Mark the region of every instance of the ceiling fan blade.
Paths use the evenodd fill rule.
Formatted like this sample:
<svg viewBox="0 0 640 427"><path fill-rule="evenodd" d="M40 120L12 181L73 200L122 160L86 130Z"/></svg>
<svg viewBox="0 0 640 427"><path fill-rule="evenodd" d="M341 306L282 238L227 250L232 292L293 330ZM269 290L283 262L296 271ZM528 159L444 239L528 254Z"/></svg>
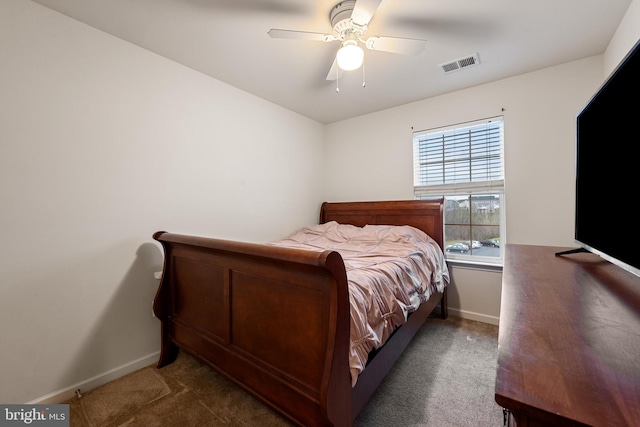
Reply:
<svg viewBox="0 0 640 427"><path fill-rule="evenodd" d="M292 39L317 41L328 42L336 40L336 39L333 35L311 32L300 31L279 29L269 29L268 34L273 38Z"/></svg>
<svg viewBox="0 0 640 427"><path fill-rule="evenodd" d="M425 49L426 45L426 40L393 37L373 36L366 39L366 48L373 50L409 55L417 55Z"/></svg>
<svg viewBox="0 0 640 427"><path fill-rule="evenodd" d="M368 25L374 14L382 0L357 0L354 6L352 13L351 18L356 24L361 25Z"/></svg>
<svg viewBox="0 0 640 427"><path fill-rule="evenodd" d="M338 60L334 59L333 63L327 75L326 80L329 81L334 81L338 78L342 77L343 70L338 66L337 61Z"/></svg>

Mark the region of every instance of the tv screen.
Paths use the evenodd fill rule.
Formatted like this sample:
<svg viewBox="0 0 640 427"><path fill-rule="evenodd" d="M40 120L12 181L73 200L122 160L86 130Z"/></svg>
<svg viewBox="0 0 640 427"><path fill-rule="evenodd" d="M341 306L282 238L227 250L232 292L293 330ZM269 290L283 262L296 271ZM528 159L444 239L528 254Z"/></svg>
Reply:
<svg viewBox="0 0 640 427"><path fill-rule="evenodd" d="M583 248L597 254L640 277L640 210L637 206L640 191L640 156L636 153L640 145L640 45L639 41L577 116L577 127L575 240Z"/></svg>

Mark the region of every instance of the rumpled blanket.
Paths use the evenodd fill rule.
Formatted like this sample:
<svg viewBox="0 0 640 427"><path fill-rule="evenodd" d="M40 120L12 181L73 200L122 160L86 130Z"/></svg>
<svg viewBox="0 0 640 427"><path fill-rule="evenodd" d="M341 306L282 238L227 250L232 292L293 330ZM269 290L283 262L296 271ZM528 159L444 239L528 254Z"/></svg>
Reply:
<svg viewBox="0 0 640 427"><path fill-rule="evenodd" d="M332 222L303 228L285 239L268 243L272 245L317 251L336 250L342 257L345 265L349 287L351 322L351 346L349 358L352 386L356 384L358 376L365 366L371 350L381 347L397 327L405 323L409 314L417 309L422 302L426 301L436 292L443 292L449 281L449 273L442 250L432 238L419 229L409 226L367 225L362 227Z"/></svg>

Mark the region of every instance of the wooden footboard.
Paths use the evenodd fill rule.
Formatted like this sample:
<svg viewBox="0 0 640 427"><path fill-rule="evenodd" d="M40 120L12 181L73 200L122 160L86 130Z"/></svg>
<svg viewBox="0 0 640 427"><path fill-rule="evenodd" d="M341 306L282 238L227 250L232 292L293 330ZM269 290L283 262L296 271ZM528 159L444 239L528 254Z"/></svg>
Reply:
<svg viewBox="0 0 640 427"><path fill-rule="evenodd" d="M241 386L293 422L302 425L348 425L350 421L350 379L348 366L349 322L348 292L344 265L339 253L326 251L318 253L159 232L153 236L165 247L165 264L162 280L154 302L154 313L162 321L162 346L158 368L176 360L178 346L199 357L220 373Z"/></svg>
<svg viewBox="0 0 640 427"><path fill-rule="evenodd" d="M293 423L306 426L349 426L434 307L440 302L442 316L446 317L446 293L436 295L409 318L409 322L397 330L361 374L356 385L352 389L349 367L350 326L349 299L345 269L341 255L334 251L314 252L272 246L158 232L153 237L162 244L165 253L164 270L153 308L162 325L162 340L159 367L174 362L180 347L201 359L221 374L239 385ZM409 201L405 202L371 202L322 204L321 223L332 220L359 225L363 221L370 224L413 225L424 230L442 245L442 202Z"/></svg>

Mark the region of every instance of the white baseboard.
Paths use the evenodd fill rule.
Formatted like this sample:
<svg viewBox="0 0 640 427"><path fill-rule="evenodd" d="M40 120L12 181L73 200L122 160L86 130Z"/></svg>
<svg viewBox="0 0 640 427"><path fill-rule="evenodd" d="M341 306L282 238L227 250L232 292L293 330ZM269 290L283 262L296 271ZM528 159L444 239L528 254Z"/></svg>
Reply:
<svg viewBox="0 0 640 427"><path fill-rule="evenodd" d="M449 314L453 316L476 321L495 325L499 325L499 317L478 313L448 307Z"/></svg>
<svg viewBox="0 0 640 427"><path fill-rule="evenodd" d="M53 392L29 402L26 404L58 404L68 400L76 396L75 391L79 389L83 393L100 386L134 371L148 366L158 361L160 352L154 352L154 353L131 362L99 375L93 377L75 384L66 388Z"/></svg>

